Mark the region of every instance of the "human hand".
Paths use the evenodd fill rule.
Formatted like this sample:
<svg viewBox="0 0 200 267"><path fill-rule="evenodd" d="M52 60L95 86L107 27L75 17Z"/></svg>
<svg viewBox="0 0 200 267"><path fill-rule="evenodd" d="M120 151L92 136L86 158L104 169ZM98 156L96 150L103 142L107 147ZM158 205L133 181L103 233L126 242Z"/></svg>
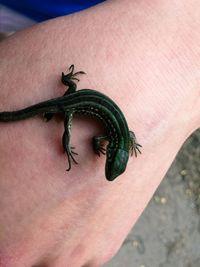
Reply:
<svg viewBox="0 0 200 267"><path fill-rule="evenodd" d="M199 67L200 63L198 22L199 8L194 1L189 3L180 1L174 10L174 2L163 5L153 2L134 3L130 1L109 1L102 5L75 15L57 19L36 26L13 36L1 44L1 106L1 110L15 109L61 95L60 73L72 62L89 75L80 82L79 89L86 87L101 91L111 97L122 109L131 129L136 133L138 140L143 146L142 155L137 158L130 158L126 172L112 183L105 180L104 173L104 159L95 156L91 147L91 137L102 131L98 124L91 120L79 118L74 121L72 133L72 141L76 146L79 154L78 158L79 166L73 166L69 173L65 172L66 158L62 151L61 138L63 131L63 123L55 120L45 124L40 117L16 123L0 124L0 165L1 169L0 190L0 204L1 208L0 225L0 262L2 267L23 267L38 266L59 267L100 266L112 257L147 204L182 144L190 133L199 126Z"/></svg>

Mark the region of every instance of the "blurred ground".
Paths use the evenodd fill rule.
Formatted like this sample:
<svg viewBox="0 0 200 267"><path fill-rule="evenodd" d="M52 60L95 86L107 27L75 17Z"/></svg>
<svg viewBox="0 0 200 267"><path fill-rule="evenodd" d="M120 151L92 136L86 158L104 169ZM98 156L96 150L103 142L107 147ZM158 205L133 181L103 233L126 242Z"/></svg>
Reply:
<svg viewBox="0 0 200 267"><path fill-rule="evenodd" d="M104 265L104 267L200 267L200 144L200 130L198 130L188 139L177 156L166 176L149 204L123 244L117 255L109 263Z"/></svg>

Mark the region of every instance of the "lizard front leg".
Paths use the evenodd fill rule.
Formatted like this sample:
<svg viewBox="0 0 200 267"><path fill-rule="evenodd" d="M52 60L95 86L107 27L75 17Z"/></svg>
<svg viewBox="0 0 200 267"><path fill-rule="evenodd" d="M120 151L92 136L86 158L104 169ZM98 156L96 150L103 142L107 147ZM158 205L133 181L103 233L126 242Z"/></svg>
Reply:
<svg viewBox="0 0 200 267"><path fill-rule="evenodd" d="M139 148L139 147L143 147L141 145L137 143L136 137L134 133L135 132L129 131L129 150L131 154L132 157L133 155L133 150L136 158L137 157L137 153L138 151L141 155L141 152Z"/></svg>
<svg viewBox="0 0 200 267"><path fill-rule="evenodd" d="M103 141L108 140L108 136L104 135L100 136L94 136L93 139L93 149L96 154L98 154L99 157L101 152L104 156L106 153L106 147L105 149L102 143Z"/></svg>

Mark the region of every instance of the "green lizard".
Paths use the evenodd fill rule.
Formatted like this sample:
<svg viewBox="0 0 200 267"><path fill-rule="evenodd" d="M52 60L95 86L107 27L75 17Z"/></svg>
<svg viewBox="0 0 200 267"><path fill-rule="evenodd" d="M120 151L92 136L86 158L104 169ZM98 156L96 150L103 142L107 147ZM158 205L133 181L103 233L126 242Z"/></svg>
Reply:
<svg viewBox="0 0 200 267"><path fill-rule="evenodd" d="M68 87L68 89L63 96L42 102L17 111L0 112L0 122L8 122L22 120L35 116L39 114L43 114L47 120L51 119L55 113L64 113L64 132L62 140L64 150L68 158L69 166L67 170L68 172L71 168L71 161L77 164L77 162L74 157L78 154L74 151L74 147L70 147L70 133L73 114L78 114L90 116L93 116L100 120L105 128L106 134L101 136L93 136L93 147L95 152L100 156L100 153L106 154L105 176L110 182L120 175L125 171L129 157L129 151L132 155L135 151L135 156L137 156L137 151L141 153L139 148L141 145L137 143L135 135L132 131L129 131L126 120L122 112L116 104L109 98L105 95L97 91L88 89L83 89L76 92L76 85L75 81L79 81L76 75L86 74L82 71L74 73L74 65L71 65L67 74L62 73L61 81ZM107 140L109 142L105 150L103 145L103 140Z"/></svg>

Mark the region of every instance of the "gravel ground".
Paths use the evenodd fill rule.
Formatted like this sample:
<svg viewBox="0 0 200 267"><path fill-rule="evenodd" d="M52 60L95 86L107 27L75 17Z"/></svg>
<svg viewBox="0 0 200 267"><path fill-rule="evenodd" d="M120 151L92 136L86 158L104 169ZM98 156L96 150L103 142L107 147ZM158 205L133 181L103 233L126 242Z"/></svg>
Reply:
<svg viewBox="0 0 200 267"><path fill-rule="evenodd" d="M124 242L119 252L110 262L104 265L104 267L200 267L200 163L200 130L197 130L186 142L177 156L169 171L142 215Z"/></svg>

